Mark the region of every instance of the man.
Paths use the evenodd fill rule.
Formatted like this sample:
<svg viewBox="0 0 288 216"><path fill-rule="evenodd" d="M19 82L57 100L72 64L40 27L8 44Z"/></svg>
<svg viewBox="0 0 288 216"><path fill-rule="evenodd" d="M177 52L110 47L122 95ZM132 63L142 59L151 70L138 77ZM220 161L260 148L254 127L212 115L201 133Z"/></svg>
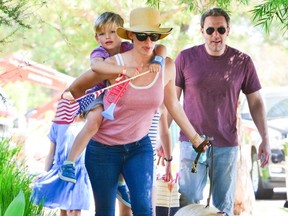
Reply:
<svg viewBox="0 0 288 216"><path fill-rule="evenodd" d="M201 45L189 48L180 52L175 61L177 74L176 75L176 90L179 99L183 90L184 94L183 107L190 121L198 132L214 138L212 142L213 148L213 168L209 169L213 171L213 185L212 190L213 204L221 211L228 215L233 215L234 197L236 186L238 143L236 126L237 120L236 114L237 110L237 104L240 90L246 95L248 101L251 114L263 141L259 147L259 153L258 158L262 157L261 164L262 167L268 163L271 153L268 138L267 126L263 101L259 92L261 87L253 62L249 56L225 44L230 31L230 17L225 11L219 8L214 8L205 12L201 18L201 30L205 43ZM211 164L210 158L212 153L211 148L204 154L207 154L207 161L203 161L198 165L197 173L191 173L191 165L196 156L191 144L181 130L180 135L180 177L179 181L180 191L180 205L183 206L193 203L197 203L203 199L203 190L207 181L207 169Z"/></svg>

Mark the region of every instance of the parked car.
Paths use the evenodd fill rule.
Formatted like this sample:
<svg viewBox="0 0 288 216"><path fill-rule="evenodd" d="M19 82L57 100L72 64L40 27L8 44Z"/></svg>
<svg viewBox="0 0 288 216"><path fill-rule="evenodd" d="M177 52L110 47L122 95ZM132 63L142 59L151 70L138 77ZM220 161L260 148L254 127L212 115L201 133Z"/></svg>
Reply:
<svg viewBox="0 0 288 216"><path fill-rule="evenodd" d="M260 165L261 161L257 159L258 148L261 141L261 138L258 132L250 114L246 97L243 97L240 107L240 119L241 117L240 130L241 144L243 144L251 146L251 158L252 162L251 173L251 178L256 199L268 199L273 197L273 189L281 189L285 190L286 185L285 182L285 157L283 144L288 142L287 136L288 132L288 88L278 88L270 88L261 90L264 100L266 111L269 138L272 155L268 166L261 168Z"/></svg>

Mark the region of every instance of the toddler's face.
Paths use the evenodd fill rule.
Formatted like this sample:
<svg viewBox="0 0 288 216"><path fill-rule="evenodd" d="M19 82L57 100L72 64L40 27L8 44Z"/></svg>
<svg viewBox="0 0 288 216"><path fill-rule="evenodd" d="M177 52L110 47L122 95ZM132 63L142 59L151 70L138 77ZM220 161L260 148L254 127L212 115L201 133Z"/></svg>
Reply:
<svg viewBox="0 0 288 216"><path fill-rule="evenodd" d="M107 50L112 50L119 46L121 43L121 38L117 36L116 30L118 26L114 23L110 23L112 24L108 24L102 27L100 31L96 33L96 39L100 44L102 46Z"/></svg>

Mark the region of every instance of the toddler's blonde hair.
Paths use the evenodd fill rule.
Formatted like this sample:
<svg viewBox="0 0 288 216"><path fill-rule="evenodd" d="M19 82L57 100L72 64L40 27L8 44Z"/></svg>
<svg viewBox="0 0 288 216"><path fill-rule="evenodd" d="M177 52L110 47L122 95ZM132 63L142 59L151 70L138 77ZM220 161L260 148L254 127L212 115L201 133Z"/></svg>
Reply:
<svg viewBox="0 0 288 216"><path fill-rule="evenodd" d="M102 28L106 25L115 23L117 26L122 27L123 27L124 23L124 21L122 17L118 14L111 12L104 12L95 20L94 27L95 34L96 34L102 30Z"/></svg>

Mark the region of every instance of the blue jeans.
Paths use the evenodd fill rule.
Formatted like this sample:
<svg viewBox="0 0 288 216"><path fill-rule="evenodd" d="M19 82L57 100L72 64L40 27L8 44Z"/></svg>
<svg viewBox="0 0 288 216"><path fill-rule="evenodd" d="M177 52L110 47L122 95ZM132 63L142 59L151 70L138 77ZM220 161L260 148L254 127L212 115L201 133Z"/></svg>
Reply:
<svg viewBox="0 0 288 216"><path fill-rule="evenodd" d="M95 203L95 207L96 211L95 215L100 216L114 216L115 212L115 202L119 175L122 174L130 191L131 207L132 207L133 215L138 216L152 216L152 200L151 196L152 192L153 170L153 151L150 139L147 135L138 141L129 144L112 146L105 145L91 139L86 150L85 163L92 186Z"/></svg>
<svg viewBox="0 0 288 216"><path fill-rule="evenodd" d="M236 187L237 165L238 147L214 147L213 168L212 193L213 205L221 211L225 212L226 215L233 216L234 202L234 198ZM206 152L207 156L207 160L201 163L198 163L197 169L197 173L192 173L191 170L192 164L197 154L193 150L192 143L183 141L180 145L180 172L179 181L180 203L181 207L194 203L199 203L203 198L203 191L207 182L209 169L211 162L211 147Z"/></svg>

